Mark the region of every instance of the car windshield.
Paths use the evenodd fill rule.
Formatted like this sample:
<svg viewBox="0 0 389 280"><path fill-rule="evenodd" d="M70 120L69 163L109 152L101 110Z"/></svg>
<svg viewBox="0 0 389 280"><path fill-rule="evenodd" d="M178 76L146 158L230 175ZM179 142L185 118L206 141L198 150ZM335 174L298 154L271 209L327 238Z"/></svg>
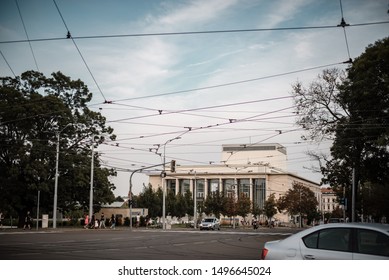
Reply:
<svg viewBox="0 0 389 280"><path fill-rule="evenodd" d="M214 219L205 219L204 222L214 222Z"/></svg>

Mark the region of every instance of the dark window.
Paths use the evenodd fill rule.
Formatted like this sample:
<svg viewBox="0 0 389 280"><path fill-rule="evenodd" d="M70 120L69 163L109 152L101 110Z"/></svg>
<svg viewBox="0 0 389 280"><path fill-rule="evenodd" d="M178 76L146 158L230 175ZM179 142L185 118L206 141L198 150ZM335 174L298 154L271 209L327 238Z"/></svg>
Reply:
<svg viewBox="0 0 389 280"><path fill-rule="evenodd" d="M357 229L357 251L362 254L368 254L384 256L389 256L389 237L382 233L376 231L363 229Z"/></svg>
<svg viewBox="0 0 389 280"><path fill-rule="evenodd" d="M303 242L308 248L328 250L339 251L351 251L350 246L351 230L346 228L332 228L330 229L326 229L319 231L313 233L303 238Z"/></svg>
<svg viewBox="0 0 389 280"><path fill-rule="evenodd" d="M304 237L303 240L304 243L306 247L310 248L315 249L317 248L317 244L319 233L318 231Z"/></svg>

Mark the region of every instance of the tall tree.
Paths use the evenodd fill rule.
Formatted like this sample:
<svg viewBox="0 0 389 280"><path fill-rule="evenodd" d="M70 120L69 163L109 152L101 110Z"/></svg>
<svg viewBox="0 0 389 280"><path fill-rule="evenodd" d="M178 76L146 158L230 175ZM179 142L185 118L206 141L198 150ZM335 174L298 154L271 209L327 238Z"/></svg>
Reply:
<svg viewBox="0 0 389 280"><path fill-rule="evenodd" d="M307 88L303 87L301 83L294 85L293 90L298 116L297 123L307 131L306 138L319 140L326 138L333 140L330 156L325 157L315 156L322 159L321 166L321 171L324 176L323 182L329 184L341 195L345 189L349 202L351 202L351 174L354 169L355 180L361 187L362 191L357 193L357 202L354 208L361 214L380 213L379 208L385 208L385 206L376 204L376 210L364 206L372 196L362 197L364 187L368 188L372 185L387 189L389 180L389 152L387 148L389 143L389 38L385 38L366 48L365 52L355 59L351 66L344 72L334 69L324 71L322 75ZM362 209L370 211L372 213L362 213ZM386 204L389 199L389 195L385 195Z"/></svg>
<svg viewBox="0 0 389 280"><path fill-rule="evenodd" d="M86 85L81 80L73 80L59 72L53 74L49 77L45 77L41 72L29 71L16 78L4 77L0 79L0 204L7 209L18 213L21 223L27 210L31 210L35 207L37 192L41 194L41 211L52 213L56 159L56 147L58 142L60 151L58 193L58 210L63 211L71 210L79 204L87 210L89 203L90 174L91 158L91 146L102 143L107 135L114 139L113 129L105 124L105 119L100 113L90 110L86 104L93 98ZM94 187L95 191L94 205L112 201L114 187L108 180L109 176L115 175L114 171L102 168L98 160L99 154L95 153L94 167L95 173Z"/></svg>

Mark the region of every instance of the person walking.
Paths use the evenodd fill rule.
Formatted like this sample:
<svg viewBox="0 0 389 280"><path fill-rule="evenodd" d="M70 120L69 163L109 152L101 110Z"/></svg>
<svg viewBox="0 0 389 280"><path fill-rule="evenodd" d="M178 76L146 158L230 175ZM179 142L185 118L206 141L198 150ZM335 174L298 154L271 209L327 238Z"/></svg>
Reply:
<svg viewBox="0 0 389 280"><path fill-rule="evenodd" d="M2 221L4 216L1 210L0 211L0 229L4 228L3 227L3 225Z"/></svg>
<svg viewBox="0 0 389 280"><path fill-rule="evenodd" d="M31 218L30 211L27 211L27 214L25 218L25 221L23 229L25 230L27 226L31 231L31 222L32 222Z"/></svg>
<svg viewBox="0 0 389 280"><path fill-rule="evenodd" d="M89 217L88 213L85 217L84 225L85 223L84 228L87 229L88 228L89 222Z"/></svg>
<svg viewBox="0 0 389 280"><path fill-rule="evenodd" d="M110 222L111 222L111 227L109 228L114 229L116 228L116 218L114 214L112 214Z"/></svg>
<svg viewBox="0 0 389 280"><path fill-rule="evenodd" d="M99 228L102 228L103 226L104 230L106 228L105 223L105 218L104 213L102 213L100 219L100 223Z"/></svg>

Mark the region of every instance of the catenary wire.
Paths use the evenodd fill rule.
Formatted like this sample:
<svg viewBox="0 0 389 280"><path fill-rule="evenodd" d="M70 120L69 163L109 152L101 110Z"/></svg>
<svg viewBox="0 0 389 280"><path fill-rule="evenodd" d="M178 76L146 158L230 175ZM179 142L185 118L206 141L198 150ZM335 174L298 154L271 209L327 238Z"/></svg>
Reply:
<svg viewBox="0 0 389 280"><path fill-rule="evenodd" d="M79 48L71 34L68 27L58 6L55 0L53 0L53 1L65 27L67 31L67 39L71 39L81 58L88 71L96 86L99 92L102 96L105 103L107 102L107 100L104 95L99 85L86 61Z"/></svg>
<svg viewBox="0 0 389 280"><path fill-rule="evenodd" d="M327 29L338 28L338 25L327 25L325 26L317 26L295 27L264 28L250 29L241 29L221 30L199 31L175 32L153 33L126 34L100 35L81 36L77 36L71 37L75 40L86 39L106 39L113 38L136 37L163 36L188 35L210 34L227 33L257 32L279 31L302 30L323 29ZM53 37L49 38L39 38L27 40L16 40L0 41L0 44L18 43L33 42L52 41L65 40L69 39L66 37ZM389 21L380 21L378 22L371 22L361 23L349 25L349 27L357 27L373 25L389 24Z"/></svg>
<svg viewBox="0 0 389 280"><path fill-rule="evenodd" d="M40 71L38 65L31 42L29 38L29 36L24 22L20 8L19 3L18 5L18 0L15 0L16 5L19 13L24 30L27 38L32 55L34 60L37 71Z"/></svg>

